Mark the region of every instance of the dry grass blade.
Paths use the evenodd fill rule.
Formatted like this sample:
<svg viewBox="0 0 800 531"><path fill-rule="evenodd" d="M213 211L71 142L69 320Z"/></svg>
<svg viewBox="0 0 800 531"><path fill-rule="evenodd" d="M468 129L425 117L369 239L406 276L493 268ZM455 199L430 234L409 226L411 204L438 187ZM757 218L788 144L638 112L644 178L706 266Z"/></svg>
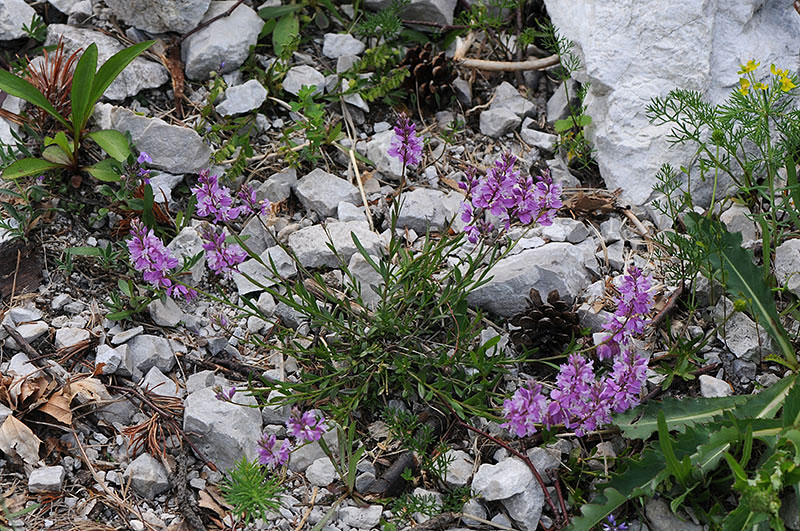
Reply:
<svg viewBox="0 0 800 531"><path fill-rule="evenodd" d="M58 45L51 55L45 48L41 62L37 65L34 61L29 63L25 79L40 91L62 116L68 116L71 112L71 103L70 96L74 70L81 48L69 55L65 53L63 41L59 39ZM53 118L42 109L34 107L32 114L32 126L43 134L49 132L55 123Z"/></svg>
<svg viewBox="0 0 800 531"><path fill-rule="evenodd" d="M132 455L137 455L144 449L152 456L164 459L166 455L167 439L172 436L182 444L181 432L178 428L175 418L181 418L183 411L183 403L179 398L155 394L148 390L145 392L149 401L162 412L153 413L149 419L137 425L124 428L121 433L129 438Z"/></svg>

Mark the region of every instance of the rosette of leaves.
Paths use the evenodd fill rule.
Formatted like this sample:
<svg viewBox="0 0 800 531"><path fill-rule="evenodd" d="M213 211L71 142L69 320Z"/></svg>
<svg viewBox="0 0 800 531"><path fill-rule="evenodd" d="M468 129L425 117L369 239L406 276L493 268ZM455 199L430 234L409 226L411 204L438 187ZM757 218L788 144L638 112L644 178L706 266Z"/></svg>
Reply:
<svg viewBox="0 0 800 531"><path fill-rule="evenodd" d="M12 179L41 174L51 170L68 170L72 175L72 184L79 187L81 180L81 171L86 171L100 181L117 181L121 178L116 168L131 155L129 143L124 134L113 130L87 131L87 124L95 105L105 91L130 62L152 45L154 40L136 44L117 53L97 69L97 46L93 43L82 54L75 67L69 87L69 113L65 112L65 102L51 101L37 86L18 76L6 71L0 71L0 90L24 100L54 119L57 127L63 129L52 136L45 136L40 158L27 157L10 164L2 173L3 178ZM84 166L82 149L87 139L91 139L113 159L104 159L94 165ZM65 100L63 94L55 93L48 96Z"/></svg>
<svg viewBox="0 0 800 531"><path fill-rule="evenodd" d="M409 49L399 66L408 68L409 75L404 82L405 87L416 94L419 102L430 109L439 109L449 104L454 94L451 83L456 79L457 73L443 51L435 54L432 43L421 44Z"/></svg>
<svg viewBox="0 0 800 531"><path fill-rule="evenodd" d="M578 317L574 311L572 305L562 300L557 290L551 291L547 297L547 301L543 301L539 292L531 288L529 307L524 311L512 316L510 323L519 328L510 332L510 338L517 350L522 351L536 348L544 352L560 352L574 337L579 336L581 331Z"/></svg>

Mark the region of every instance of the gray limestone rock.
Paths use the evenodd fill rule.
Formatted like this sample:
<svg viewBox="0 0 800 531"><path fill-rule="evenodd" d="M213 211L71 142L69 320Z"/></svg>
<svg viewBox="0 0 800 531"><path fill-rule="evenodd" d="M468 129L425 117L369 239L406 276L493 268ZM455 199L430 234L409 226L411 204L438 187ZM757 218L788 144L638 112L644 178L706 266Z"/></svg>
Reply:
<svg viewBox="0 0 800 531"><path fill-rule="evenodd" d="M539 526L539 521L545 501L544 494L537 480L534 477L527 485L523 491L508 498L500 501L509 515L517 524L522 531L536 531Z"/></svg>
<svg viewBox="0 0 800 531"><path fill-rule="evenodd" d="M184 313L177 304L171 297L166 297L165 302L160 299L153 300L148 306L148 310L153 321L156 325L168 327L174 327L183 319Z"/></svg>
<svg viewBox="0 0 800 531"><path fill-rule="evenodd" d="M719 397L730 396L734 393L731 385L723 380L705 374L700 376L699 379L701 395L706 398L713 397Z"/></svg>
<svg viewBox="0 0 800 531"><path fill-rule="evenodd" d="M240 85L228 87L225 91L225 100L216 107L217 112L224 116L231 116L246 113L259 108L265 100L267 96L267 91L256 79L252 79Z"/></svg>
<svg viewBox="0 0 800 531"><path fill-rule="evenodd" d="M466 486L472 476L474 466L472 458L465 452L461 450L457 450L449 449L446 454L448 461L447 471L445 479L446 483L452 487L461 487Z"/></svg>
<svg viewBox="0 0 800 531"><path fill-rule="evenodd" d="M345 56L356 56L363 52L366 47L365 44L348 33L328 33L324 35L323 47L322 51L323 55L329 58L336 59Z"/></svg>
<svg viewBox="0 0 800 531"><path fill-rule="evenodd" d="M65 471L63 466L45 466L32 471L29 477L28 484L28 489L30 493L58 492L62 490L62 487L65 476Z"/></svg>
<svg viewBox="0 0 800 531"><path fill-rule="evenodd" d="M152 367L147 373L144 378L139 384L141 388L149 390L156 394L178 398L182 398L185 394L184 390L171 379L166 376L156 367Z"/></svg>
<svg viewBox="0 0 800 531"><path fill-rule="evenodd" d="M560 242L579 243L585 240L590 234L585 224L579 220L568 218L556 218L551 226L541 226L541 234L543 238L553 242Z"/></svg>
<svg viewBox="0 0 800 531"><path fill-rule="evenodd" d="M256 189L257 199L260 200L267 199L274 203L284 201L290 197L291 191L297 182L296 170L293 168L287 168L278 173L273 174L262 184Z"/></svg>
<svg viewBox="0 0 800 531"><path fill-rule="evenodd" d="M443 229L446 225L446 219L447 211L444 205L446 194L442 191L423 188L417 188L411 191L402 193L400 197L401 206L397 220L397 228L410 228L420 234L424 234L429 230L434 232Z"/></svg>
<svg viewBox="0 0 800 531"><path fill-rule="evenodd" d="M388 151L391 146L391 142L394 136L394 131L391 129L374 134L367 144L366 149L369 160L373 162L378 170L386 177L397 180L401 179L403 167L401 162L396 158L388 155Z"/></svg>
<svg viewBox="0 0 800 531"><path fill-rule="evenodd" d="M95 118L102 129L114 129L123 133L130 132L133 142L140 150L148 153L152 158L152 167L176 174L189 173L196 173L208 164L212 150L193 129L168 124L160 119L140 116L127 109L106 104L98 104L95 109Z"/></svg>
<svg viewBox="0 0 800 531"><path fill-rule="evenodd" d="M30 24L33 17L37 12L23 0L4 0L0 5L0 41L12 40L27 37L22 26Z"/></svg>
<svg viewBox="0 0 800 531"><path fill-rule="evenodd" d="M297 181L294 188L295 193L305 207L316 212L324 217L331 217L336 216L339 203L343 201L354 203L359 201L359 190L346 180L336 176L321 169L317 168Z"/></svg>
<svg viewBox="0 0 800 531"><path fill-rule="evenodd" d="M185 401L183 429L203 453L223 470L230 469L244 456L252 460L257 457L258 442L261 436L262 420L260 411L256 408L246 407L218 400L213 388L206 387L189 394ZM237 394L235 402L248 405L256 405L255 398L249 395Z"/></svg>
<svg viewBox="0 0 800 531"><path fill-rule="evenodd" d="M306 65L301 65L290 68L283 80L282 85L283 89L293 95L297 95L303 86L315 86L314 95L322 95L325 85L325 76L313 67Z"/></svg>
<svg viewBox="0 0 800 531"><path fill-rule="evenodd" d="M355 278L360 286L360 294L363 302L370 308L374 308L376 304L380 301L380 289L383 285L383 279L379 272L375 270L360 253L356 252L350 259L348 266L349 271ZM370 257L374 263L379 264L380 260L377 256L371 255ZM347 276L344 282L348 282Z"/></svg>
<svg viewBox="0 0 800 531"><path fill-rule="evenodd" d="M324 487L335 481L338 477L336 470L328 457L316 459L305 471L305 477L310 484L315 486Z"/></svg>
<svg viewBox="0 0 800 531"><path fill-rule="evenodd" d="M533 114L535 107L533 102L523 97L515 87L507 82L502 82L495 90L494 98L489 109L499 109L503 108L512 112L522 119Z"/></svg>
<svg viewBox="0 0 800 531"><path fill-rule="evenodd" d="M532 472L521 460L514 458L507 458L495 465L485 463L480 466L474 476L471 489L488 501L497 500L504 500L518 494L523 493L534 478Z"/></svg>
<svg viewBox="0 0 800 531"><path fill-rule="evenodd" d="M55 336L55 345L56 349L69 348L89 339L90 335L88 330L81 328L74 328L69 327L65 328L57 329Z"/></svg>
<svg viewBox="0 0 800 531"><path fill-rule="evenodd" d="M159 64L139 56L131 62L111 84L104 94L104 99L118 101L136 95L143 89L156 88L170 80L167 70ZM98 68L112 56L126 47L112 37L97 31L60 24L50 24L48 28L48 33L45 45L56 45L60 38L64 43L65 52L69 54L81 48L85 50L90 44L95 43L98 49ZM135 142L140 149L143 147Z"/></svg>
<svg viewBox="0 0 800 531"><path fill-rule="evenodd" d="M452 24L456 4L456 0L411 0L402 10L402 15L404 19L411 20L420 20L436 22L442 24ZM367 0L366 7L376 11L388 8L391 4L391 0ZM418 27L422 30L431 31L431 27Z"/></svg>
<svg viewBox="0 0 800 531"><path fill-rule="evenodd" d="M359 529L369 530L377 528L383 513L383 507L379 505L372 505L365 507L354 507L356 506L341 507L338 511L338 520L341 525L352 527Z"/></svg>
<svg viewBox="0 0 800 531"><path fill-rule="evenodd" d="M152 33L161 33L168 32L185 33L193 29L198 25L209 6L211 0L107 0L106 3L113 13L121 20L139 29Z"/></svg>
<svg viewBox="0 0 800 531"><path fill-rule="evenodd" d="M760 237L760 232L754 221L749 217L751 213L747 206L737 203L732 203L725 211L720 214L720 219L725 225L729 232L742 234L743 247L747 248L751 248Z"/></svg>
<svg viewBox="0 0 800 531"><path fill-rule="evenodd" d="M671 511L668 503L663 499L650 498L645 503L645 512L649 526L650 531L703 531L704 527L702 525L694 524L685 513L680 517Z"/></svg>
<svg viewBox="0 0 800 531"><path fill-rule="evenodd" d="M718 333L718 337L737 358L760 363L762 355L770 353L773 345L772 339L763 327L758 325L744 312L733 312L733 303L723 296L712 310L715 321L720 322L725 321L723 327Z"/></svg>
<svg viewBox="0 0 800 531"><path fill-rule="evenodd" d="M789 239L778 246L775 251L775 257L774 266L776 279L781 286L786 286L786 288L800 298L800 239Z"/></svg>
<svg viewBox="0 0 800 531"><path fill-rule="evenodd" d="M130 376L137 380L153 366L158 367L163 372L170 372L176 363L176 352L185 352L185 347L180 343L157 336L143 334L135 337L127 343L127 354L124 361L125 372L129 374L123 374L123 365L117 370L118 374Z"/></svg>
<svg viewBox="0 0 800 531"><path fill-rule="evenodd" d="M521 120L517 113L505 107L499 107L485 110L480 113L479 124L481 133L494 138L498 138L514 130L520 126Z"/></svg>
<svg viewBox="0 0 800 531"><path fill-rule="evenodd" d="M271 261L274 265L278 274L286 278L292 278L297 272L296 264L281 246L272 246L259 255L260 260L267 266L255 259L250 259L239 265L239 272L233 273L233 278L240 296L264 290L246 278L244 273L264 286L270 287L280 281L273 273Z"/></svg>
<svg viewBox="0 0 800 531"><path fill-rule="evenodd" d="M340 267L339 258L328 248L327 244L332 241L334 247L343 261L348 262L357 250L352 238L351 233L355 235L370 255L380 255L385 245L381 237L369 230L366 221L352 221L350 222L332 222L325 225L315 225L301 229L289 236L288 244L302 265L306 267Z"/></svg>
<svg viewBox="0 0 800 531"><path fill-rule="evenodd" d="M146 452L140 455L129 464L124 473L125 480L130 482L131 487L140 495L145 498L151 500L163 492L169 489L169 484L167 472L163 464Z"/></svg>
<svg viewBox="0 0 800 531"><path fill-rule="evenodd" d="M193 80L203 80L208 78L211 71L226 73L234 71L246 60L251 46L255 45L265 21L251 8L241 3L230 15L218 19L185 39L182 44L182 59L185 64L186 77ZM203 22L226 12L236 4L235 0L211 1L208 11L203 16Z"/></svg>
<svg viewBox="0 0 800 531"><path fill-rule="evenodd" d="M103 364L102 370L102 374L114 374L120 365L127 350L127 346L121 346L114 348L108 345L102 344L98 346L95 358L95 365Z"/></svg>

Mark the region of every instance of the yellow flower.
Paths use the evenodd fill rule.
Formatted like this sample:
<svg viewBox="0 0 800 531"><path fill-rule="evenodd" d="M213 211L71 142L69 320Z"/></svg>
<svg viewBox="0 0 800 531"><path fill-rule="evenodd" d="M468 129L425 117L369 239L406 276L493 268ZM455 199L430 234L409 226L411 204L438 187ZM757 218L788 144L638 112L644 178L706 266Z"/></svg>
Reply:
<svg viewBox="0 0 800 531"><path fill-rule="evenodd" d="M741 70L737 73L742 74L743 74L755 71L756 69L760 64L761 63L754 63L756 62L752 59L748 61L746 65L741 65Z"/></svg>
<svg viewBox="0 0 800 531"><path fill-rule="evenodd" d="M772 63L770 69L772 74L779 77L785 77L787 74L787 70L783 70L779 69L773 64Z"/></svg>
<svg viewBox="0 0 800 531"><path fill-rule="evenodd" d="M748 79L744 78L740 78L740 87L739 91L742 95L746 96L749 92L750 82Z"/></svg>
<svg viewBox="0 0 800 531"><path fill-rule="evenodd" d="M780 78L781 88L782 91L787 92L796 87L796 86L788 76L785 76Z"/></svg>
<svg viewBox="0 0 800 531"><path fill-rule="evenodd" d="M769 87L764 83L761 83L759 82L754 84L754 89L759 90L765 90Z"/></svg>

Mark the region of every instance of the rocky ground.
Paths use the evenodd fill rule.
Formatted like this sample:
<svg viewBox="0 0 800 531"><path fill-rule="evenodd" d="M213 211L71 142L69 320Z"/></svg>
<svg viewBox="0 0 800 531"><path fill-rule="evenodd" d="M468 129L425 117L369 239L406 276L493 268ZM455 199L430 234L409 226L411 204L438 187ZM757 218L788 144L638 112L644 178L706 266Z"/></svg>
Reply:
<svg viewBox="0 0 800 531"><path fill-rule="evenodd" d="M460 188L468 166L486 169L506 150L519 156L519 168L536 176L547 167L564 187L564 206L553 224L510 236L524 236L492 270L492 279L468 298L491 317L480 335L482 343L500 334L497 355L516 355L507 320L528 308L531 287L544 295L556 289L587 331L580 344L601 342L615 281L629 264L642 268L656 279L656 317L662 313L661 329L645 336L640 347L656 360L666 359L664 321L673 331L708 337L691 362L695 378L675 383L668 392L677 396L728 396L767 388L784 373L776 364L761 363L770 348L769 336L743 312L712 334L733 303L705 284L696 286L702 310L690 320L674 309L679 287L666 283L654 240L669 224L646 204L653 182L628 173L629 165L611 160L631 146L607 141L610 128L636 127L614 113L626 102L608 101L606 121L599 110L594 118L600 170L577 171L565 162L551 124L565 116L568 103L551 71L529 70L520 75L458 68L453 104L437 111L406 108L427 140L421 165L399 186L403 166L388 155L396 111L378 101L368 103L356 94L326 104L326 121L345 122L353 128L341 141L375 165L358 162L360 188L347 153L328 146L316 164L286 165L282 131L301 119L281 102L292 101L304 84L335 94L337 78L363 54L368 44L346 33L335 19L326 31L309 26L277 93L271 93L252 73L276 60L254 1L6 0L0 5L0 50L6 63L18 53L31 53L37 43L21 30L37 12L47 22L45 45L62 40L68 53L97 43L100 63L131 42L157 37L158 45L131 63L96 106L93 123L130 134L133 144L152 157L154 199L173 214L184 209L199 171L208 168L221 175L244 160L245 170L235 177L279 207L266 228L255 217L237 227L254 253L271 260L285 278L297 275L297 266L283 249L289 247L302 267L324 271L333 284L342 282L341 264L346 263L364 287L377 282L349 236L355 233L370 255L381 255L390 238L387 199L398 190L403 203L398 219L409 249L420 249L427 232L460 231ZM227 306L200 296L196 301L154 300L128 320L111 321L104 303L128 270L117 263L107 268L95 258L65 253L69 247L104 248L127 235L115 229L125 217L86 178L79 188L54 190L51 209L29 233L31 246L4 237L0 340L0 492L10 512L38 503L32 512L2 524L16 529L243 529L219 490L223 475L243 456L255 458L262 433L285 436L289 408L265 405L243 391L251 375L292 382L300 374L297 361L279 350L255 348L242 337L269 341L278 323L309 334L308 322L239 273L223 284L230 298L251 298L263 316L239 320ZM470 487L473 496L463 505L433 517L418 513L397 523L399 529L553 529L555 516L529 469L504 449L466 430L446 429L450 457L445 484L421 477L404 488L417 495L441 500L448 489ZM284 474L280 508L247 529L309 530L332 513L322 531L390 529L393 495L365 497L337 504L340 479L317 443L295 450ZM613 470L616 456L628 453L628 443L612 429L579 438L565 431L546 444L532 437L518 446L542 473L553 497L567 484L548 470L567 476L576 468L598 477ZM383 420L365 416L357 440L368 449L356 472L356 491L367 494L403 451ZM702 529L690 520L680 521L659 498L630 513L630 529ZM221 153L226 133L213 137L212 126L249 115L251 154ZM441 0L412 3L408 18L450 25L463 6ZM203 221L193 220L166 245L177 258L201 252ZM582 43L592 83L589 110L601 108L599 99L623 88L613 79L604 93L596 70L603 54ZM758 232L745 207L731 206L721 217L731 231L742 232L746 247L757 246ZM186 277L199 290L216 285L202 257ZM273 274L254 258L239 269L265 285L276 285ZM499 386L508 396L527 379L525 368L514 367ZM666 375L652 362L645 393L655 399ZM227 88L216 102L209 102L212 72L223 71ZM778 250L788 279L800 249L789 244ZM0 140L13 146L12 123L0 119ZM510 439L496 423L474 419L489 434ZM166 442L164 452L147 452L148 435ZM8 96L1 107L19 113L22 101ZM237 386L234 402L217 399L217 392ZM419 404L387 396L398 407L416 411ZM555 9L553 19L566 26L569 13ZM339 444L333 431L325 436L335 450Z"/></svg>

